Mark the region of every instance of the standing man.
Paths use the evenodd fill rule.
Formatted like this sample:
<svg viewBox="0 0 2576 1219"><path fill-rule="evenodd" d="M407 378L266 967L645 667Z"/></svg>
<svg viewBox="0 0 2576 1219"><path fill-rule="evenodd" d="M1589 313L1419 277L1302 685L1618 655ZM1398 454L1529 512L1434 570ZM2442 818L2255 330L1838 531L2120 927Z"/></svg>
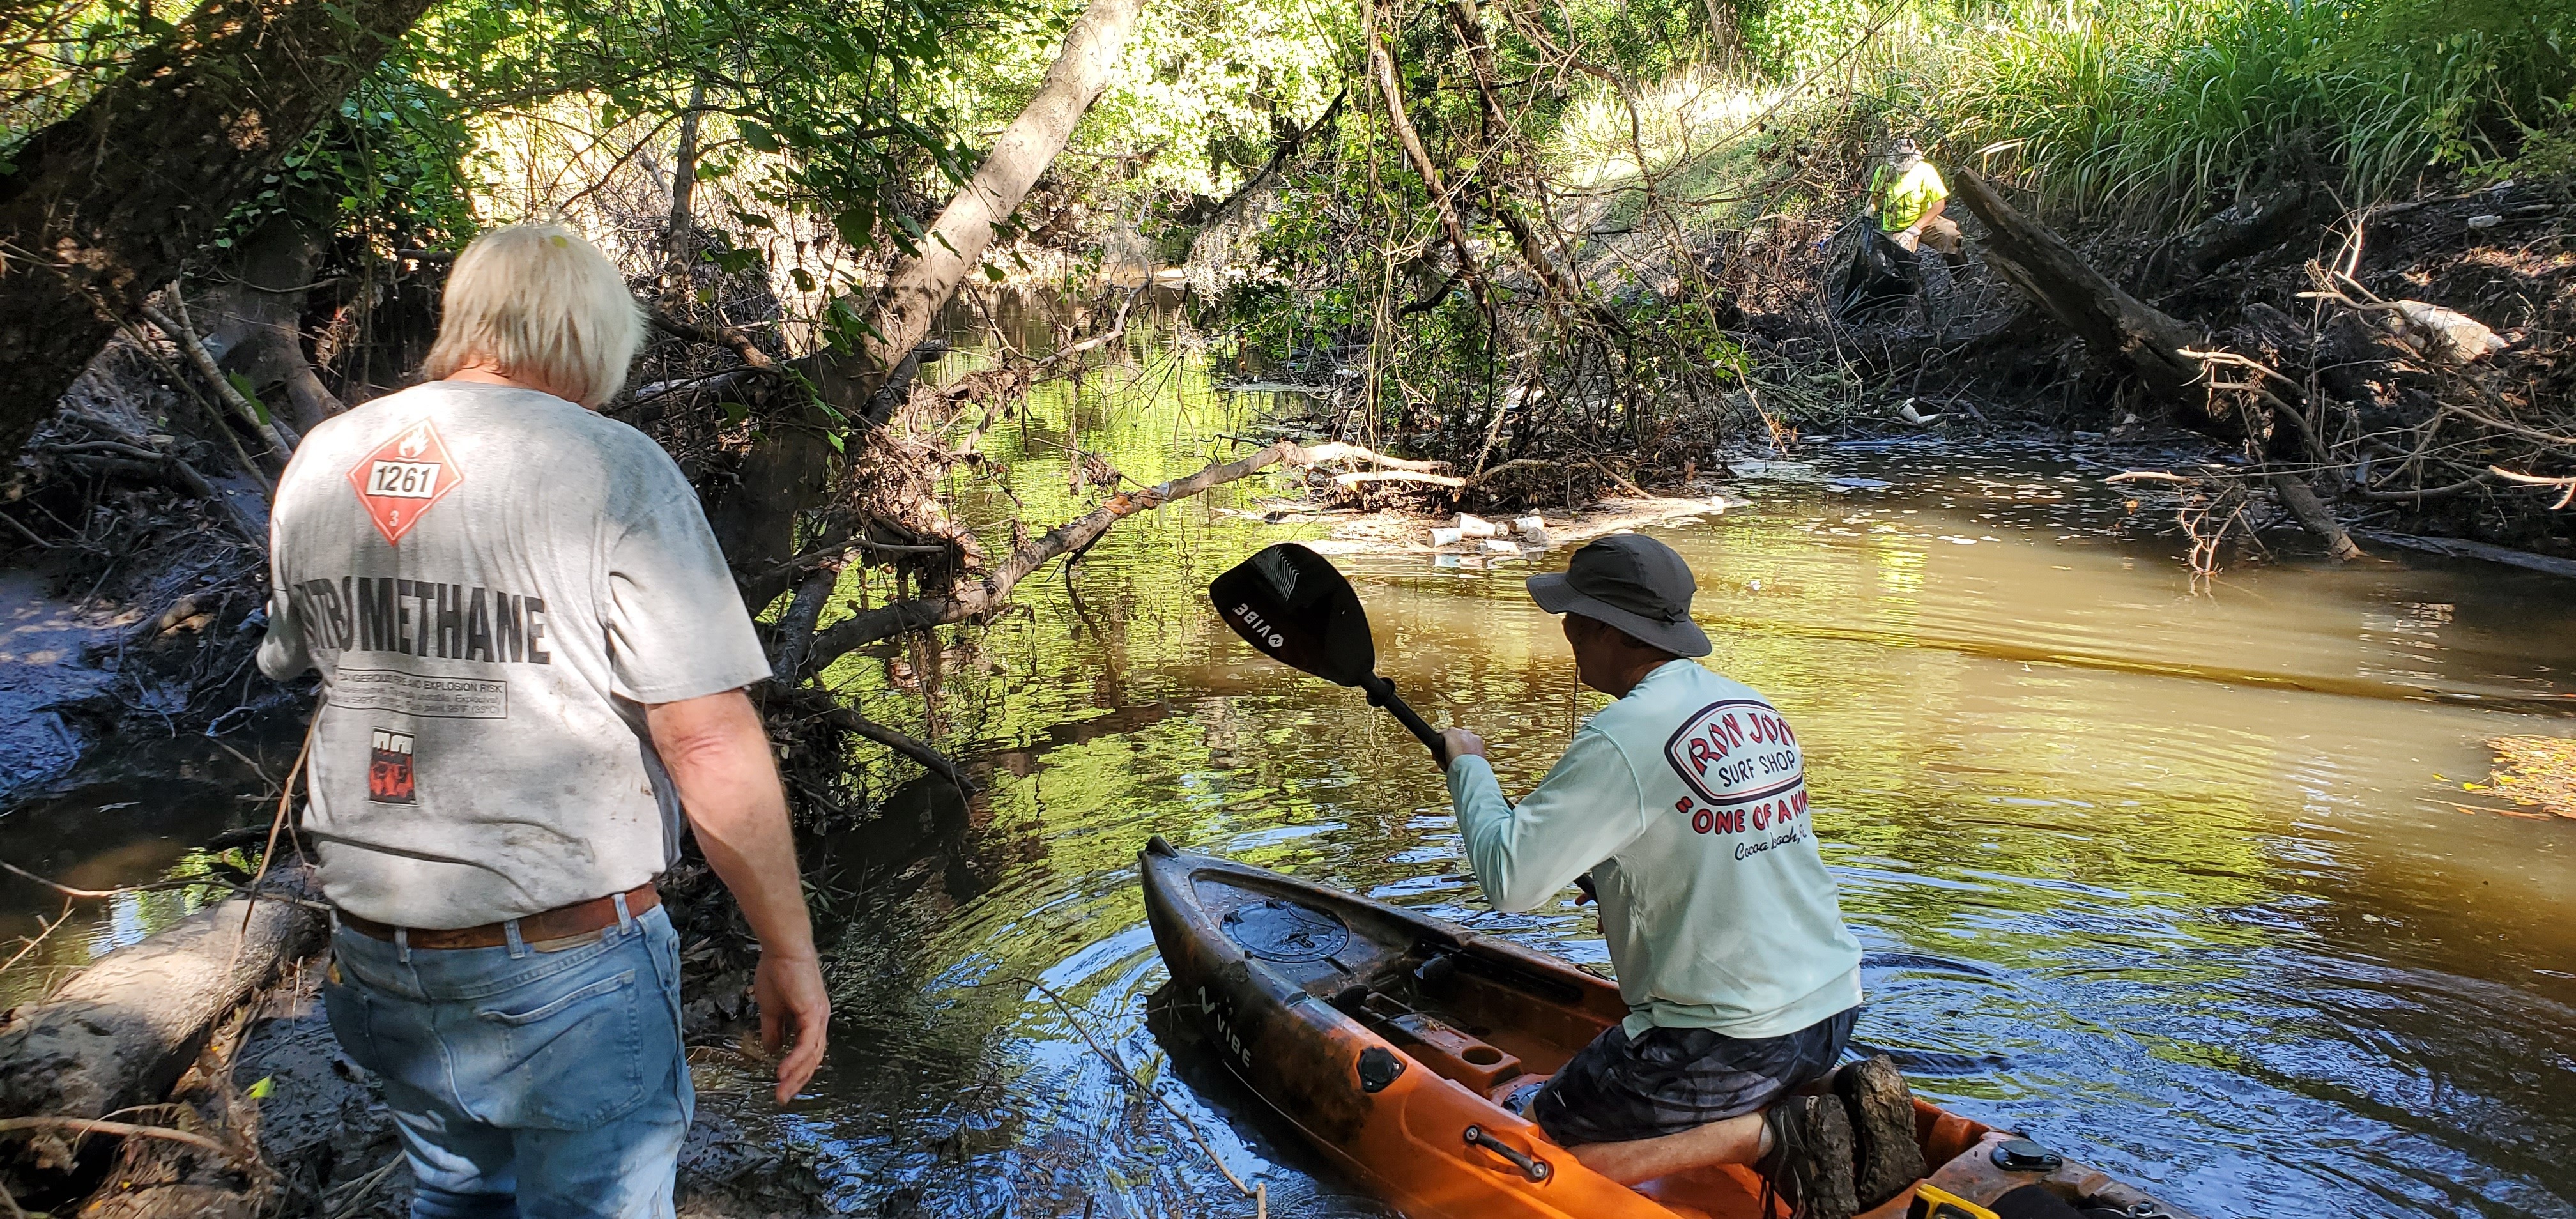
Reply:
<svg viewBox="0 0 2576 1219"><path fill-rule="evenodd" d="M273 598L260 667L280 681L312 667L323 677L303 834L318 843L320 886L336 912L334 961L323 996L342 1048L381 1079L415 1179L414 1219L670 1216L676 1159L694 1107L681 1041L677 939L653 882L675 859L683 815L762 943L754 988L768 1045L795 1034L778 1071L781 1104L801 1090L823 1058L828 1008L777 775L760 718L743 691L770 669L691 487L654 441L591 410L615 393L642 338L637 310L619 272L582 238L557 225L522 224L482 235L454 263L423 385L367 403L312 430L280 481L273 524Z"/></svg>
<svg viewBox="0 0 2576 1219"><path fill-rule="evenodd" d="M1646 535L1617 534L1581 547L1566 572L1529 578L1532 599L1562 620L1580 681L1617 699L1585 724L1545 780L1515 807L1504 798L1476 734L1450 729L1448 782L1471 864L1487 899L1500 911L1529 911L1587 876L1629 1016L1575 1055L1528 1103L1530 1117L1588 1168L1633 1184L1708 1164L1756 1164L1804 1216L1843 1219L1910 1186L1924 1171L1903 1079L1884 1056L1834 1074L1834 1097L1796 1094L1834 1069L1859 1012L1861 947L1844 926L1810 823L1800 747L1786 720L1759 693L1693 662L1712 646L1688 614L1696 580L1676 552Z"/></svg>
<svg viewBox="0 0 2576 1219"><path fill-rule="evenodd" d="M1947 187L1939 172L1923 155L1915 140L1899 137L1892 146L1889 156L1873 173L1869 190L1868 211L1877 218L1881 232L1910 255L1927 245L1940 253L1953 275L1967 267L1962 234L1955 222L1945 218ZM1913 273L1920 291L1919 267Z"/></svg>

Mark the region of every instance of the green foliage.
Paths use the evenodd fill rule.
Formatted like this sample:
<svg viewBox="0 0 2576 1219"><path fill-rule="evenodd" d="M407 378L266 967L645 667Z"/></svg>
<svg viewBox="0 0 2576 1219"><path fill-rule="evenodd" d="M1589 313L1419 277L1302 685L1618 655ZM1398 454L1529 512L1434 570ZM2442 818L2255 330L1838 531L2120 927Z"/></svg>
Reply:
<svg viewBox="0 0 2576 1219"><path fill-rule="evenodd" d="M962 180L973 159L936 84L940 64L983 50L986 40L1034 11L1022 0L983 4L974 0L540 0L465 0L442 8L416 30L409 44L426 74L443 81L487 123L501 114L533 112L558 99L583 102L590 133L665 146L696 97L703 130L699 180L728 183L767 212L817 214L854 246L871 246L881 235L908 252L920 233L901 210L919 185Z"/></svg>
<svg viewBox="0 0 2576 1219"><path fill-rule="evenodd" d="M2424 173L2492 164L2508 157L2520 126L2537 120L2576 84L2566 50L2576 38L2576 6L2564 0L2508 5L2492 0L2155 0L2138 4L2051 5L2020 0L1974 23L1936 27L1898 56L1878 95L1886 106L1944 139L1952 156L1996 148L2030 169L2052 202L2086 211L2185 216L2261 179L2324 175L2360 199L2403 193Z"/></svg>
<svg viewBox="0 0 2576 1219"><path fill-rule="evenodd" d="M1565 0L1544 10L1541 17L1560 32L1565 44L1588 60L1640 79L1649 79L1674 70L1707 51L1708 9L1704 0Z"/></svg>
<svg viewBox="0 0 2576 1219"><path fill-rule="evenodd" d="M2527 129L2519 155L2515 160L2499 164L2493 171L2494 177L2560 181L2576 179L2576 131L2561 127Z"/></svg>
<svg viewBox="0 0 2576 1219"><path fill-rule="evenodd" d="M105 3L94 0L18 0L0 4L0 150L13 148L32 132L72 112L108 80L123 71L142 48L171 29L166 13L154 15L135 3Z"/></svg>
<svg viewBox="0 0 2576 1219"><path fill-rule="evenodd" d="M275 216L292 216L313 231L338 234L374 249L379 257L401 248L456 248L478 228L472 208L471 141L466 108L449 93L418 80L410 63L395 61L383 65L342 103L338 116L289 153L252 198L233 213L214 245L228 249Z"/></svg>
<svg viewBox="0 0 2576 1219"><path fill-rule="evenodd" d="M1785 78L1824 68L1839 59L1872 28L1872 14L1864 0L1757 0L1745 24L1745 41L1757 64L1771 74Z"/></svg>
<svg viewBox="0 0 2576 1219"><path fill-rule="evenodd" d="M1142 216L1141 204L1157 194L1222 198L1268 161L1275 139L1315 121L1341 86L1357 40L1352 6L1257 0L1147 0L1123 53L1115 81L1085 116L1050 177L1130 217ZM1030 9L994 37L988 55L948 57L934 88L948 103L961 130L991 131L1007 123L1025 103L1055 56L1073 6L1063 9Z"/></svg>

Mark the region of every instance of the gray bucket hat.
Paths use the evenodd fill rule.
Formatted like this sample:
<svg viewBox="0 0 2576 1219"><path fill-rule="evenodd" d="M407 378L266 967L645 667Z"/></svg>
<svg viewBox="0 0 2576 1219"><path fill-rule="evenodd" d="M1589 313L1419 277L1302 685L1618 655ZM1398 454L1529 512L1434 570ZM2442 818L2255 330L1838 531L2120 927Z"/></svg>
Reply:
<svg viewBox="0 0 2576 1219"><path fill-rule="evenodd" d="M1590 542L1575 553L1566 572L1531 576L1526 583L1531 597L1544 610L1553 614L1576 614L1612 625L1641 642L1685 658L1706 656L1713 650L1710 641L1689 615L1690 602L1697 582L1683 558L1664 543L1640 534L1616 534Z"/></svg>

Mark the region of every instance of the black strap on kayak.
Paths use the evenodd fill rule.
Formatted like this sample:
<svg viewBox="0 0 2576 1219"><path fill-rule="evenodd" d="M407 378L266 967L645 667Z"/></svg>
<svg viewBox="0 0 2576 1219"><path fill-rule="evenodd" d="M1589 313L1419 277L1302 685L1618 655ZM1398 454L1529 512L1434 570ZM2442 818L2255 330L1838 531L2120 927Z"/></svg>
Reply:
<svg viewBox="0 0 2576 1219"><path fill-rule="evenodd" d="M1468 1125L1464 1132L1464 1140L1468 1145L1480 1147L1493 1152L1514 1164L1533 1182L1544 1182L1552 1176L1552 1167L1547 1161L1533 1157L1513 1147L1476 1125Z"/></svg>

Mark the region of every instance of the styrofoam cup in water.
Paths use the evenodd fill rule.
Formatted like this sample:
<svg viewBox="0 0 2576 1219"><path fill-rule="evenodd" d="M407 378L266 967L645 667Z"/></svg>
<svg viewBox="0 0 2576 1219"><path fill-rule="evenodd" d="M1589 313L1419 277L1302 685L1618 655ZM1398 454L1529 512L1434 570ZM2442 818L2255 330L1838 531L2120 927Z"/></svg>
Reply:
<svg viewBox="0 0 2576 1219"><path fill-rule="evenodd" d="M1489 538L1497 536L1500 532L1500 528L1492 522L1470 514L1461 513L1457 519L1456 530L1463 538Z"/></svg>
<svg viewBox="0 0 2576 1219"><path fill-rule="evenodd" d="M1431 533L1431 542L1436 547L1444 547L1456 545L1462 540L1462 532L1456 528L1432 528Z"/></svg>

